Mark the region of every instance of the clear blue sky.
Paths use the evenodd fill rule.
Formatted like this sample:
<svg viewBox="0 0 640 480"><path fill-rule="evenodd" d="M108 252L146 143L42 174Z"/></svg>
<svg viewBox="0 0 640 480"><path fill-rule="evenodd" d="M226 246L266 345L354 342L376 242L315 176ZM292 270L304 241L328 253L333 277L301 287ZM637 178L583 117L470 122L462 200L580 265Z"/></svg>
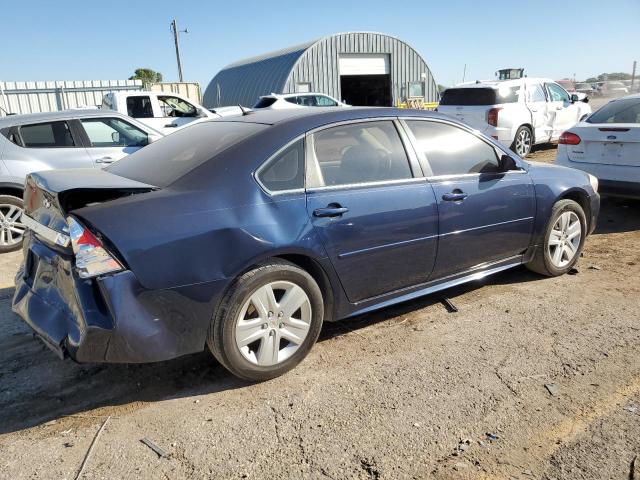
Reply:
<svg viewBox="0 0 640 480"><path fill-rule="evenodd" d="M618 0L608 3L601 0L561 1L422 1L418 2L322 0L316 2L282 1L263 2L248 0L221 1L137 0L84 1L2 0L2 29L4 44L0 58L0 81L127 79L136 67L148 67L162 72L166 81L177 81L177 71L169 23L175 17L181 28L188 27L189 33L180 37L185 81L199 81L204 89L216 72L232 61L303 42L332 33L361 30L382 32L399 37L417 49L427 61L438 83L450 85L462 80L463 64L467 63L467 79L492 78L497 68L523 66L528 75L558 78L576 76L580 79L611 71L630 71L633 60L640 60L640 0Z"/></svg>

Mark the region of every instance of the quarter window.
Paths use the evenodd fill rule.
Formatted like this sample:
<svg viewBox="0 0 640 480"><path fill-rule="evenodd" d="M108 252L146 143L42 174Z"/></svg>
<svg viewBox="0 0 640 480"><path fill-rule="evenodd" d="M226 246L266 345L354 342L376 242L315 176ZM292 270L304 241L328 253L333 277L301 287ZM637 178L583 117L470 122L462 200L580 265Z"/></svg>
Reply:
<svg viewBox="0 0 640 480"><path fill-rule="evenodd" d="M313 134L313 153L316 161L317 171L309 177L317 177L318 186L330 186L407 179L412 177L410 166L403 144L393 123L389 121L375 121L339 126L326 129Z"/></svg>
<svg viewBox="0 0 640 480"><path fill-rule="evenodd" d="M551 99L551 101L556 101L569 102L570 98L569 94L560 86L554 83L549 83L551 84L547 84L547 89L548 88Z"/></svg>
<svg viewBox="0 0 640 480"><path fill-rule="evenodd" d="M68 124L64 121L53 122L30 125L25 125L20 127L20 135L25 147L36 148L55 148L74 147L75 143Z"/></svg>
<svg viewBox="0 0 640 480"><path fill-rule="evenodd" d="M424 121L406 121L407 124L416 138L418 149L423 152L432 170L434 176L455 175L478 173L491 173L500 171L495 149L474 135L460 128L443 123Z"/></svg>
<svg viewBox="0 0 640 480"><path fill-rule="evenodd" d="M274 192L298 189L304 188L304 142L301 138L271 159L259 172L258 177L263 186L267 189Z"/></svg>
<svg viewBox="0 0 640 480"><path fill-rule="evenodd" d="M83 119L81 121L92 147L140 147L148 144L148 137L145 132L124 121L114 118L94 118L90 119Z"/></svg>

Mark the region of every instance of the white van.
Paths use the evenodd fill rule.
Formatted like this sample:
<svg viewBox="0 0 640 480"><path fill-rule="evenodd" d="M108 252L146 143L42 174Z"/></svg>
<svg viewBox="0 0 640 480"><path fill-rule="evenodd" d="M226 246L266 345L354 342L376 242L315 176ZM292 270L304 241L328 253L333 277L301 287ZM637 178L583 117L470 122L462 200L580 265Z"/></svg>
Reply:
<svg viewBox="0 0 640 480"><path fill-rule="evenodd" d="M559 140L561 133L588 116L591 112L587 97L581 101L577 95L571 95L557 83L549 78L526 78L498 81L480 81L460 84L443 92L437 111L447 114L496 139L523 157L529 153L533 145Z"/></svg>

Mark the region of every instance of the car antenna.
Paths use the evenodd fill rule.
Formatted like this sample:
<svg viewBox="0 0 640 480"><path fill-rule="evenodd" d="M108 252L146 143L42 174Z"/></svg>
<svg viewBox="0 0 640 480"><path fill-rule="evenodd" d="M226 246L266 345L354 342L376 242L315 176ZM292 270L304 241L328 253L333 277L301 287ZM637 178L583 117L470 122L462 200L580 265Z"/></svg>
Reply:
<svg viewBox="0 0 640 480"><path fill-rule="evenodd" d="M252 110L243 106L240 104L238 104L238 108L239 107L241 111L243 116L246 115L248 115Z"/></svg>

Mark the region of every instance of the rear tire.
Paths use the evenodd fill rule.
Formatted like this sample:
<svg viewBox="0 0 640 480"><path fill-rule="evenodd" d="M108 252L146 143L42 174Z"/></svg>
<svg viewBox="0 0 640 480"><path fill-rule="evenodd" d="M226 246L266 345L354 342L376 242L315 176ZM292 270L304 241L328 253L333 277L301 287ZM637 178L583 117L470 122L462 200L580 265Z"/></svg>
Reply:
<svg viewBox="0 0 640 480"><path fill-rule="evenodd" d="M521 157L523 158L530 153L533 145L533 138L531 129L525 125L519 127L514 138L514 140L510 148L515 152Z"/></svg>
<svg viewBox="0 0 640 480"><path fill-rule="evenodd" d="M543 245L537 247L533 259L525 266L534 272L551 277L563 275L573 268L579 258L583 248L587 230L586 216L581 206L573 200L559 200L553 207L545 232Z"/></svg>
<svg viewBox="0 0 640 480"><path fill-rule="evenodd" d="M21 219L23 211L23 200L17 197L9 195L0 195L0 254L11 252L18 250L22 247L23 238L26 227L22 224Z"/></svg>
<svg viewBox="0 0 640 480"><path fill-rule="evenodd" d="M264 381L281 375L293 368L304 359L318 338L324 317L323 297L319 287L311 275L292 263L277 258L259 265L238 278L224 296L209 329L207 343L215 358L232 373L240 378L251 381Z"/></svg>

